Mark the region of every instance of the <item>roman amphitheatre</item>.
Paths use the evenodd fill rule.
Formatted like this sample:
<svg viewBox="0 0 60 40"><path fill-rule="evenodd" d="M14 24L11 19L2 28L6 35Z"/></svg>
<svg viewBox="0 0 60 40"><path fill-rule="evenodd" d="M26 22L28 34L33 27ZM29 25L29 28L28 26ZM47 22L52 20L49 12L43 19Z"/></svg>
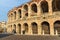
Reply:
<svg viewBox="0 0 60 40"><path fill-rule="evenodd" d="M36 39L36 40L48 40L49 39L49 40L59 40L60 39L60 0L31 0L30 2L25 3L17 7L15 7L8 12L7 16L8 15L8 21L7 21L7 32L11 34L15 34L15 35L18 35L19 37L17 38L22 37L21 40L24 40L24 39L22 39L22 38L25 38L25 40L32 40L32 39L35 40ZM31 39L28 38L31 37ZM36 38L34 39L34 38ZM20 35L20 36L19 36ZM13 36L14 37L14 36ZM25 37L26 37L26 38ZM19 39L20 40L20 39Z"/></svg>

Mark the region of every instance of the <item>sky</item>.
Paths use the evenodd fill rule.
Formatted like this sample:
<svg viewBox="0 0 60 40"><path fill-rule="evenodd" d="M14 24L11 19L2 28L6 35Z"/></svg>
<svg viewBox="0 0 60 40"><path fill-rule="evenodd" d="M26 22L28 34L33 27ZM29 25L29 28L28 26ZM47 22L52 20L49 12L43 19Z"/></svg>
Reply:
<svg viewBox="0 0 60 40"><path fill-rule="evenodd" d="M25 3L31 1L29 0L0 0L0 22L3 21L7 21L8 17L7 18L8 11L15 7L17 7Z"/></svg>

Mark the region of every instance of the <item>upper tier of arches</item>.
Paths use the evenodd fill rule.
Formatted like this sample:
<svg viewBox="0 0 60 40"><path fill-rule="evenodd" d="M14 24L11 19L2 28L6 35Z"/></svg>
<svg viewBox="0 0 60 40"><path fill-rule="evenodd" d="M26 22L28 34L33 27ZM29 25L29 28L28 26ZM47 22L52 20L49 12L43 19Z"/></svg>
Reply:
<svg viewBox="0 0 60 40"><path fill-rule="evenodd" d="M29 13L34 16L35 15L37 15L40 11L41 13L42 14L49 13L49 11L56 12L56 11L60 11L60 7L59 3L60 5L60 0L52 0L51 3L52 4L48 3L51 1L43 0L38 3L36 2L27 3L23 5L21 6L23 7L18 8L15 10L14 10L8 14L8 17L10 17L12 12L12 17L14 14L14 19L16 19L17 14L19 14L19 18L22 18L22 14L24 17L28 17L29 15ZM50 5L51 7L48 6ZM51 8L51 11L50 9Z"/></svg>

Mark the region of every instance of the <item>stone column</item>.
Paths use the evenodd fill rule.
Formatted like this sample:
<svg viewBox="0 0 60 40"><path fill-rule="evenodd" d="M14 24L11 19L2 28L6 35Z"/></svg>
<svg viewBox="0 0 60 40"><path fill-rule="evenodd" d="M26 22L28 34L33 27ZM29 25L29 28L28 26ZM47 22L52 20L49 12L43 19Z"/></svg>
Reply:
<svg viewBox="0 0 60 40"><path fill-rule="evenodd" d="M40 5L41 4L37 5L37 13L38 11L37 15L40 16L41 14L41 9Z"/></svg>
<svg viewBox="0 0 60 40"><path fill-rule="evenodd" d="M19 13L17 9L16 14L16 20L20 19L19 18Z"/></svg>
<svg viewBox="0 0 60 40"><path fill-rule="evenodd" d="M24 29L23 24L21 24L21 35L23 35L23 31Z"/></svg>
<svg viewBox="0 0 60 40"><path fill-rule="evenodd" d="M11 26L9 24L9 30L11 34Z"/></svg>
<svg viewBox="0 0 60 40"><path fill-rule="evenodd" d="M12 33L10 31L10 26L8 24L7 31L8 33Z"/></svg>
<svg viewBox="0 0 60 40"><path fill-rule="evenodd" d="M15 13L14 15L14 22L15 20Z"/></svg>
<svg viewBox="0 0 60 40"><path fill-rule="evenodd" d="M8 25L7 30L7 32L10 33L10 29Z"/></svg>
<svg viewBox="0 0 60 40"><path fill-rule="evenodd" d="M50 35L54 35L54 27L52 21L50 24Z"/></svg>
<svg viewBox="0 0 60 40"><path fill-rule="evenodd" d="M12 33L15 33L13 32L15 28L13 24L12 27Z"/></svg>
<svg viewBox="0 0 60 40"><path fill-rule="evenodd" d="M8 22L10 22L10 16L8 16Z"/></svg>
<svg viewBox="0 0 60 40"><path fill-rule="evenodd" d="M21 11L22 19L24 16L24 9L22 7Z"/></svg>
<svg viewBox="0 0 60 40"><path fill-rule="evenodd" d="M29 23L29 29L28 32L30 36L32 33L32 27Z"/></svg>
<svg viewBox="0 0 60 40"><path fill-rule="evenodd" d="M14 20L14 12L13 14L13 22Z"/></svg>
<svg viewBox="0 0 60 40"><path fill-rule="evenodd" d="M17 17L18 17L17 13L18 14L16 10L16 18L15 20L19 19ZM15 15L14 14L14 16L15 16Z"/></svg>
<svg viewBox="0 0 60 40"><path fill-rule="evenodd" d="M52 15L52 0L48 1L48 2L49 14Z"/></svg>
<svg viewBox="0 0 60 40"><path fill-rule="evenodd" d="M15 11L14 14L14 20L18 19L16 18L17 16L17 11ZM16 14L15 15L15 13L16 13Z"/></svg>
<svg viewBox="0 0 60 40"><path fill-rule="evenodd" d="M13 14L12 17L12 23L14 21L13 18Z"/></svg>
<svg viewBox="0 0 60 40"><path fill-rule="evenodd" d="M45 34L43 29L43 36Z"/></svg>
<svg viewBox="0 0 60 40"><path fill-rule="evenodd" d="M16 33L19 34L19 28L17 24L16 27Z"/></svg>
<svg viewBox="0 0 60 40"><path fill-rule="evenodd" d="M13 16L11 14L11 22L13 22Z"/></svg>
<svg viewBox="0 0 60 40"><path fill-rule="evenodd" d="M42 25L38 24L38 35L41 35L41 26Z"/></svg>
<svg viewBox="0 0 60 40"><path fill-rule="evenodd" d="M12 34L12 26L10 24L10 28Z"/></svg>
<svg viewBox="0 0 60 40"><path fill-rule="evenodd" d="M56 35L58 35L58 31L56 29Z"/></svg>
<svg viewBox="0 0 60 40"><path fill-rule="evenodd" d="M9 18L9 22L11 22L11 15Z"/></svg>
<svg viewBox="0 0 60 40"><path fill-rule="evenodd" d="M30 18L31 11L31 7L29 5L28 10L28 17Z"/></svg>

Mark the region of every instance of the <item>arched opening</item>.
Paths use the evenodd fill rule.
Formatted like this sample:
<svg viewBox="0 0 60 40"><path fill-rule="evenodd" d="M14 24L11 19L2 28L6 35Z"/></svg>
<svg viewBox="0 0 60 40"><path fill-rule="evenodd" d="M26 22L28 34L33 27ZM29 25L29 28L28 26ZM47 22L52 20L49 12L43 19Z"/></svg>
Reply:
<svg viewBox="0 0 60 40"><path fill-rule="evenodd" d="M25 16L28 17L28 13L26 13Z"/></svg>
<svg viewBox="0 0 60 40"><path fill-rule="evenodd" d="M56 29L58 32L59 35L60 33L60 21L59 20L55 22L54 23L54 32L56 35Z"/></svg>
<svg viewBox="0 0 60 40"><path fill-rule="evenodd" d="M38 34L38 27L37 23L34 22L30 25L32 25L32 33L34 34Z"/></svg>
<svg viewBox="0 0 60 40"><path fill-rule="evenodd" d="M31 6L31 10L36 13L37 13L37 5L36 4L32 4Z"/></svg>
<svg viewBox="0 0 60 40"><path fill-rule="evenodd" d="M16 33L16 25L14 24L13 34L14 33Z"/></svg>
<svg viewBox="0 0 60 40"><path fill-rule="evenodd" d="M45 34L50 34L50 27L49 23L45 21L46 22L42 22L41 27L42 25L42 32L43 34L43 29Z"/></svg>
<svg viewBox="0 0 60 40"><path fill-rule="evenodd" d="M24 5L25 16L28 17L28 5Z"/></svg>
<svg viewBox="0 0 60 40"><path fill-rule="evenodd" d="M43 2L42 0L40 7L41 5L42 12L44 13L48 12L48 2L44 0Z"/></svg>
<svg viewBox="0 0 60 40"><path fill-rule="evenodd" d="M20 35L21 33L21 24L18 24L18 29Z"/></svg>
<svg viewBox="0 0 60 40"><path fill-rule="evenodd" d="M14 13L14 19L16 19L16 10Z"/></svg>
<svg viewBox="0 0 60 40"><path fill-rule="evenodd" d="M26 11L28 11L28 5L24 5L25 12Z"/></svg>
<svg viewBox="0 0 60 40"><path fill-rule="evenodd" d="M25 33L28 33L28 24L26 23L24 23L24 27Z"/></svg>
<svg viewBox="0 0 60 40"><path fill-rule="evenodd" d="M21 18L21 9L18 10L19 14L19 18Z"/></svg>
<svg viewBox="0 0 60 40"><path fill-rule="evenodd" d="M52 10L55 11L60 11L60 0L53 0L52 3Z"/></svg>

